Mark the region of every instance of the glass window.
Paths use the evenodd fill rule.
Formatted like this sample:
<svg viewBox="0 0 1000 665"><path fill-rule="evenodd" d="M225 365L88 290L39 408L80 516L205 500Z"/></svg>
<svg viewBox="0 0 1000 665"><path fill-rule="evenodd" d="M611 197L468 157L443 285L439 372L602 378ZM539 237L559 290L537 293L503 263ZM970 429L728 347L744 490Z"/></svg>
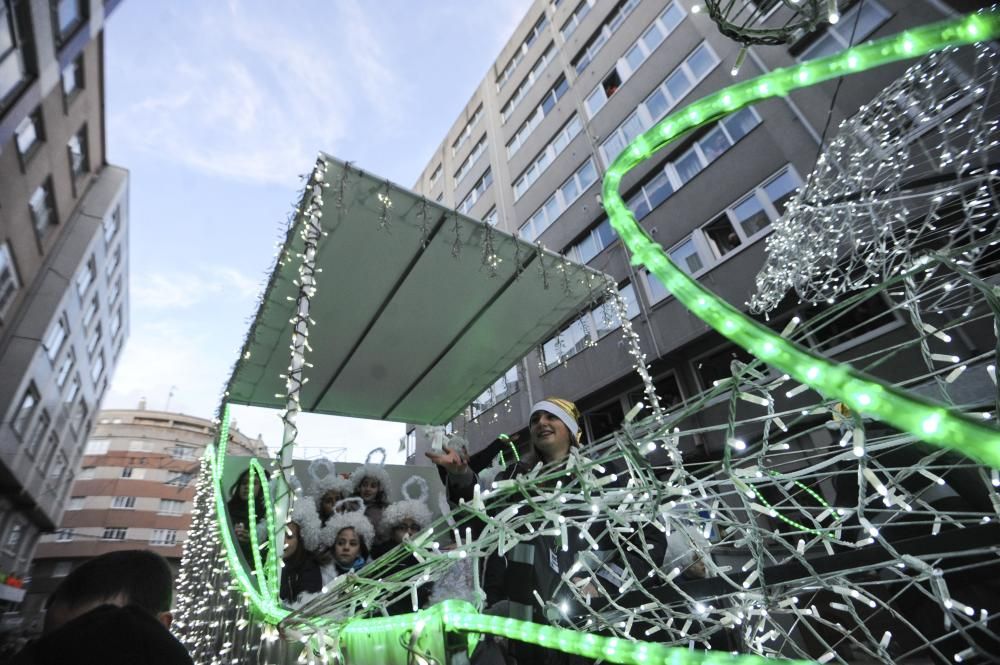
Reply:
<svg viewBox="0 0 1000 665"><path fill-rule="evenodd" d="M83 455L108 455L108 450L111 446L111 439L91 439L87 441L87 445L83 450Z"/></svg>
<svg viewBox="0 0 1000 665"><path fill-rule="evenodd" d="M159 512L162 513L174 515L178 515L183 512L184 502L179 500L161 499L160 502Z"/></svg>
<svg viewBox="0 0 1000 665"><path fill-rule="evenodd" d="M121 204L115 207L111 214L103 220L104 239L106 243L110 242L116 233L120 225L121 219Z"/></svg>
<svg viewBox="0 0 1000 665"><path fill-rule="evenodd" d="M598 86L586 99L585 104L588 114L592 118L603 105L607 102L607 97L602 87Z"/></svg>
<svg viewBox="0 0 1000 665"><path fill-rule="evenodd" d="M73 540L74 532L74 528L61 528L56 533L56 542L67 542ZM71 510L75 510L78 508L67 508ZM70 562L58 562L61 563L68 563L73 564ZM54 573L53 576L61 576ZM63 573L64 576L67 573Z"/></svg>
<svg viewBox="0 0 1000 665"><path fill-rule="evenodd" d="M697 79L701 79L711 71L718 61L713 52L703 43L685 60Z"/></svg>
<svg viewBox="0 0 1000 665"><path fill-rule="evenodd" d="M49 359L53 360L56 358L69 334L69 327L65 315L61 315L56 321L43 340L43 346Z"/></svg>
<svg viewBox="0 0 1000 665"><path fill-rule="evenodd" d="M57 21L56 22L58 41L62 42L83 20L85 15L84 13L83 0L55 0L54 6Z"/></svg>
<svg viewBox="0 0 1000 665"><path fill-rule="evenodd" d="M682 184L686 183L698 174L703 169L701 159L693 147L685 154L678 159L674 164L678 177Z"/></svg>
<svg viewBox="0 0 1000 665"><path fill-rule="evenodd" d="M843 14L837 24L827 26L824 33L800 55L800 60L808 60L826 56L839 52L852 45L861 43L884 22L889 18L889 13L877 0L866 0ZM861 6L861 16L857 14ZM852 32L855 37L851 43Z"/></svg>
<svg viewBox="0 0 1000 665"><path fill-rule="evenodd" d="M673 31L680 23L683 19L685 15L676 3L671 3L661 15L660 18L661 22L666 26L669 31Z"/></svg>
<svg viewBox="0 0 1000 665"><path fill-rule="evenodd" d="M13 260L8 243L5 242L0 245L0 321L2 321L5 315L15 299L16 294L20 287L20 282L14 265Z"/></svg>
<svg viewBox="0 0 1000 665"><path fill-rule="evenodd" d="M635 44L625 55L625 60L631 72L635 72L643 62L646 56L639 44Z"/></svg>
<svg viewBox="0 0 1000 665"><path fill-rule="evenodd" d="M67 379L75 364L75 353L72 347L70 348L59 366L56 373L56 383L59 388L62 388L65 384Z"/></svg>
<svg viewBox="0 0 1000 665"><path fill-rule="evenodd" d="M132 496L114 496L112 499L111 508L116 509L132 509L135 507L136 497Z"/></svg>
<svg viewBox="0 0 1000 665"><path fill-rule="evenodd" d="M580 192L579 183L573 178L572 178L566 182L561 189L564 199L567 204L576 199Z"/></svg>
<svg viewBox="0 0 1000 665"><path fill-rule="evenodd" d="M664 39L664 35L661 29L654 23L646 32L642 37L641 41L647 51L650 52L654 50Z"/></svg>
<svg viewBox="0 0 1000 665"><path fill-rule="evenodd" d="M77 92L84 87L84 80L82 54L63 69L61 77L63 94L65 99L70 100L74 98Z"/></svg>
<svg viewBox="0 0 1000 665"><path fill-rule="evenodd" d="M729 140L725 135L721 126L716 126L698 142L707 161L710 163L727 150L730 146Z"/></svg>
<svg viewBox="0 0 1000 665"><path fill-rule="evenodd" d="M74 401L82 386L79 374L76 374L70 382L70 384L66 394L64 397L64 408L68 409L70 404Z"/></svg>
<svg viewBox="0 0 1000 665"><path fill-rule="evenodd" d="M102 539L109 540L117 540L121 541L126 539L127 533L127 527L105 527L102 537Z"/></svg>
<svg viewBox="0 0 1000 665"><path fill-rule="evenodd" d="M60 450L53 448L54 453L48 474L49 478L53 479L57 482L61 480L67 468L68 461L65 453Z"/></svg>
<svg viewBox="0 0 1000 665"><path fill-rule="evenodd" d="M637 220L641 220L643 218L649 213L651 209L644 193L641 189L627 203L627 205Z"/></svg>
<svg viewBox="0 0 1000 665"><path fill-rule="evenodd" d="M88 326L99 310L99 297L96 293L88 304L83 316L82 321L84 327Z"/></svg>
<svg viewBox="0 0 1000 665"><path fill-rule="evenodd" d="M595 235L599 239L601 247L606 247L615 241L616 235L611 225L609 220L605 219L602 223L597 226L595 230Z"/></svg>
<svg viewBox="0 0 1000 665"><path fill-rule="evenodd" d="M585 263L591 260L599 251L597 242L592 235L587 235L577 246L580 263Z"/></svg>
<svg viewBox="0 0 1000 665"><path fill-rule="evenodd" d="M47 410L42 409L33 427L30 435L27 439L26 453L33 458L42 450L48 428L51 423L51 419Z"/></svg>
<svg viewBox="0 0 1000 665"><path fill-rule="evenodd" d="M103 350L94 361L91 368L91 375L93 383L96 384L101 377L105 364L105 356Z"/></svg>
<svg viewBox="0 0 1000 665"><path fill-rule="evenodd" d="M19 154L23 157L27 156L40 144L42 139L41 122L41 109L39 108L32 113L25 117L18 125L15 130L16 143Z"/></svg>
<svg viewBox="0 0 1000 665"><path fill-rule="evenodd" d="M7 98L18 89L25 77L26 71L24 55L17 30L17 21L7 2L0 2L0 100Z"/></svg>
<svg viewBox="0 0 1000 665"><path fill-rule="evenodd" d="M655 121L664 115L669 108L669 104L665 95L661 89L657 88L645 101L645 105L650 117Z"/></svg>
<svg viewBox="0 0 1000 665"><path fill-rule="evenodd" d="M644 186L650 208L655 208L672 194L674 190L665 171L661 170L657 174L651 181Z"/></svg>
<svg viewBox="0 0 1000 665"><path fill-rule="evenodd" d="M68 141L67 148L69 153L71 174L74 179L78 177L89 170L87 151L87 145L86 124Z"/></svg>
<svg viewBox="0 0 1000 665"><path fill-rule="evenodd" d="M99 322L95 327L92 333L88 337L86 345L86 350L88 354L92 355L99 343L102 337L102 327Z"/></svg>
<svg viewBox="0 0 1000 665"><path fill-rule="evenodd" d="M82 431L89 409L85 400L81 397L74 407L70 421L70 427L74 435L79 435Z"/></svg>
<svg viewBox="0 0 1000 665"><path fill-rule="evenodd" d="M22 540L24 532L24 526L19 523L14 523L11 527L4 544L4 551L10 554L16 554Z"/></svg>
<svg viewBox="0 0 1000 665"><path fill-rule="evenodd" d="M798 185L798 180L790 171L786 170L779 175L764 186L764 191L773 204L779 215L782 214L788 201L796 192Z"/></svg>
<svg viewBox="0 0 1000 665"><path fill-rule="evenodd" d="M682 69L679 69L666 80L666 88L674 103L683 98L692 87L692 84L686 72Z"/></svg>
<svg viewBox="0 0 1000 665"><path fill-rule="evenodd" d="M585 189L595 182L597 178L596 169L592 159L586 162L578 172L581 183L581 187Z"/></svg>
<svg viewBox="0 0 1000 665"><path fill-rule="evenodd" d="M770 225L770 221L761 204L755 195L752 194L733 207L733 213L737 221L741 226L745 235L749 237L766 228Z"/></svg>
<svg viewBox="0 0 1000 665"><path fill-rule="evenodd" d="M29 204L33 219L35 229L39 237L44 237L50 227L55 224L54 206L51 188L51 180L48 180L35 190L29 200Z"/></svg>
<svg viewBox="0 0 1000 665"><path fill-rule="evenodd" d="M741 241L726 214L723 214L701 229L705 235L710 247L717 258L721 258L740 245Z"/></svg>
<svg viewBox="0 0 1000 665"><path fill-rule="evenodd" d="M82 298L90 285L96 278L97 271L96 264L96 259L92 254L86 264L81 268L76 277L76 288L79 296Z"/></svg>
<svg viewBox="0 0 1000 665"><path fill-rule="evenodd" d="M752 110L753 109L746 108L727 118L722 121L732 140L736 142L759 124L759 120Z"/></svg>
<svg viewBox="0 0 1000 665"><path fill-rule="evenodd" d="M703 262L699 256L693 239L688 239L680 245L669 252L670 258L683 270L689 274L694 274L703 268Z"/></svg>

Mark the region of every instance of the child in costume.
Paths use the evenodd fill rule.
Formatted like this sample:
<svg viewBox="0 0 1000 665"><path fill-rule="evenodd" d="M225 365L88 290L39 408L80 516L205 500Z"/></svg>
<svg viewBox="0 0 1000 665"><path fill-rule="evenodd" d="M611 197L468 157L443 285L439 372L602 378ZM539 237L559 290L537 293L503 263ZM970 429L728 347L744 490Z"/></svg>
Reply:
<svg viewBox="0 0 1000 665"><path fill-rule="evenodd" d="M377 538L381 540L381 531L379 527L383 516L383 512L388 505L387 493L391 484L388 474L384 467L385 459L385 450L381 448L376 448L369 453L364 464L357 467L351 475L351 480L353 484L353 495L360 498L364 501L364 514L376 530ZM380 452L382 457L381 462L373 462L371 457Z"/></svg>

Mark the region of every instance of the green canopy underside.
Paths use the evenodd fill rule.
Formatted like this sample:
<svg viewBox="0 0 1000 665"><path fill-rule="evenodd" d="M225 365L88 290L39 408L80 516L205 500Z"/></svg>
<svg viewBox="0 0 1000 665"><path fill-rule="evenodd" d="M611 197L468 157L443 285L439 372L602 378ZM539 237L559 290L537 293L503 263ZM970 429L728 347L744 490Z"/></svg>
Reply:
<svg viewBox="0 0 1000 665"><path fill-rule="evenodd" d="M317 251L317 291L312 301L307 375L300 402L303 411L420 424L446 423L505 372L589 304L603 297L607 276L500 232L337 160L324 155L328 165L323 192L323 236ZM228 388L228 402L283 409L296 297L300 256L304 246L301 214L284 250L287 259L277 265ZM484 245L490 232L494 253L500 260L494 277L486 263ZM382 200L387 196L392 203L386 212Z"/></svg>

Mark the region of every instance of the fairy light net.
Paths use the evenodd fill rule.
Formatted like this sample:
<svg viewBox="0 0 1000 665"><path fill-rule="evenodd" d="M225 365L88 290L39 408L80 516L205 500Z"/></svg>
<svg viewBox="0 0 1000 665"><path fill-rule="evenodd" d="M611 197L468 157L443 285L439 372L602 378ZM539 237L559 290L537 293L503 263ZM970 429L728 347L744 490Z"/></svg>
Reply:
<svg viewBox="0 0 1000 665"><path fill-rule="evenodd" d="M397 636L400 653L432 657L421 636L429 620L398 617L358 623L357 617L378 617L382 607L463 569L472 586L468 599L481 606L480 565L492 554L529 542L571 562L538 605L550 622L574 633L478 615L448 602L434 615L445 630L484 630L616 662L730 662L729 653L835 662L975 661L999 652L998 472L873 420L836 399L826 399L760 361L733 359L731 377L669 412L639 422L629 418L616 434L573 453L565 469L536 468L516 479L494 483L402 547L355 574L340 577L319 597L280 618L280 630L270 626L256 632L229 571L212 510L211 469L203 469L180 587L179 628L200 662L350 660L351 635L385 630ZM917 66L845 126L797 199L791 202L768 250L794 245L815 261L799 268L819 286L783 281L765 269L755 306L775 308L790 286L801 290L802 307L777 307L771 325L806 349L824 353L872 328L871 302L880 303L877 343L853 347L851 365L877 376L895 359L889 381L949 401L968 416L994 421L995 373L991 353L974 345L985 338L995 347L994 257L996 204L989 156L995 152L994 55L981 48L973 56L975 71L956 90L942 82L954 68L935 56ZM785 221L799 215L806 225L829 214L818 226L849 221L845 233L862 241L787 239ZM862 169L852 150L887 150L882 168ZM394 565L410 554L418 564L398 571ZM917 192L911 178L933 179ZM894 219L886 231L871 220ZM964 348L938 350L958 339ZM485 525L474 537L473 519ZM860 176L845 180L840 168Z"/></svg>

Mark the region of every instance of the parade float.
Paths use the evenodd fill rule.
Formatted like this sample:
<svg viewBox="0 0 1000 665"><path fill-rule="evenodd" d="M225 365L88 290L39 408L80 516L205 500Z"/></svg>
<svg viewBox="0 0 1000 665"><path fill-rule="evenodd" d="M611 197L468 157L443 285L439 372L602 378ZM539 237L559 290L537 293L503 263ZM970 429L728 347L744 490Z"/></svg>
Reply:
<svg viewBox="0 0 1000 665"><path fill-rule="evenodd" d="M990 11L924 27L744 81L685 106L634 139L605 172L601 203L636 264L644 266L694 315L753 355L749 362L733 361L732 376L669 412L660 405L622 298L608 277L322 153L309 175L219 408L219 442L203 459L181 575L175 628L197 662L418 663L465 662L483 636L499 636L611 663L749 663L778 658L825 662L975 661L998 651L998 579L1000 431L996 428L997 216L997 54L985 42L1000 36L1000 13ZM316 597L294 610L278 598L285 525L311 480L294 457L299 413L326 413L434 426L448 422L506 370L587 309L620 335L645 386L645 410L630 413L618 432L573 451L567 463L485 486L411 539L360 571L338 577ZM685 134L763 100L891 62L911 59L917 64L841 126L775 226L750 310L764 315L791 293L799 302L823 304L816 316L791 317L777 328L726 303L680 269L636 222L619 191L627 172ZM548 625L485 614L478 579L484 557L538 539L580 554L550 597L537 597ZM822 353L833 326L873 296L884 299L901 323L892 347L839 364ZM273 461L227 457L228 406L240 404L278 409L285 426L281 448ZM251 561L240 555L225 507L229 479L249 466L253 482L269 485L265 539L253 537ZM417 596L415 590L451 575L466 565L472 594L405 615L383 616L388 603ZM713 430L727 442L719 461L687 465L684 456L701 431L684 428L689 415L721 402L727 405ZM674 537L705 567L704 576L685 580L680 565L651 555L654 539ZM992 334L993 346L965 359L948 351L948 344L974 328ZM898 380L876 379L885 358L906 351L918 358ZM598 598L585 596L576 580L605 574L613 561L616 581L598 584ZM832 446L803 446L803 438L816 431L834 432ZM418 563L401 571L392 565L410 555ZM469 528L475 520L485 525L476 538Z"/></svg>

